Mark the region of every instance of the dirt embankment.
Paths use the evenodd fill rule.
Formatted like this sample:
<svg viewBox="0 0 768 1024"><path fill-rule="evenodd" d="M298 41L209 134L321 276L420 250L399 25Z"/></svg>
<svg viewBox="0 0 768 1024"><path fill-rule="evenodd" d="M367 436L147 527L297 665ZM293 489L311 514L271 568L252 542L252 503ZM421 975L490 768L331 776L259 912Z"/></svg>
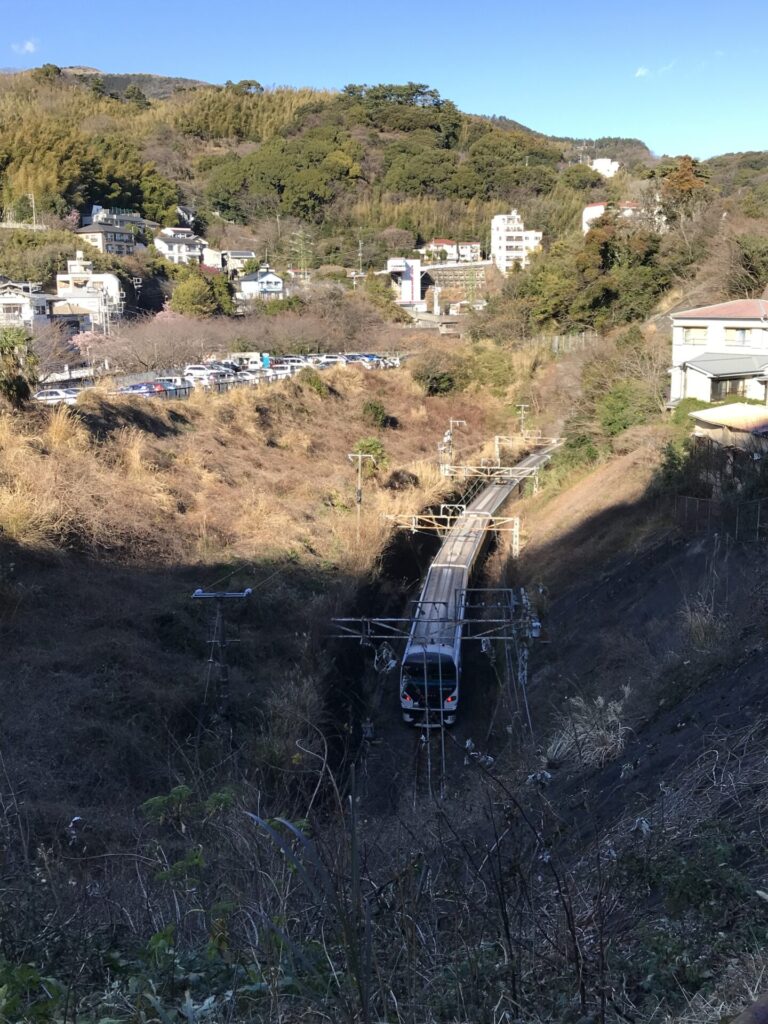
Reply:
<svg viewBox="0 0 768 1024"><path fill-rule="evenodd" d="M13 755L8 784L24 801L26 812L57 834L75 813L98 823L105 832L146 798L166 791L203 770L189 761L210 681L207 665L210 608L191 602L193 589L255 589L249 604L227 611L240 644L230 647L230 716L244 754L236 775L269 785L303 769L293 761L297 742L323 715L321 679L328 674L327 636L329 619L346 606L374 564L391 529L383 514L418 511L445 485L435 468L435 449L451 415L466 420L461 442L470 447L486 437L488 418L502 415L502 402L484 397L426 398L406 370L381 373L339 369L265 389L164 404L87 394L76 407L0 418L0 470L5 486L0 494L0 625L4 642L2 748ZM360 544L356 538L353 467L346 456L365 437L380 441L386 462L364 481Z"/></svg>

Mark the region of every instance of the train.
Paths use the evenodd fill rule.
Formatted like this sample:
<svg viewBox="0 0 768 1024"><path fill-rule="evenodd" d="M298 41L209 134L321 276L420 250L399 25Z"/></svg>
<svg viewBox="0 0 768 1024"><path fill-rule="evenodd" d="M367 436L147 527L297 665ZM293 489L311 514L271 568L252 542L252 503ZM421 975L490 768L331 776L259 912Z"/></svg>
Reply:
<svg viewBox="0 0 768 1024"><path fill-rule="evenodd" d="M401 663L400 700L404 722L427 728L449 726L455 723L460 697L462 638L466 601L466 593L473 572L489 536L490 512L471 506L457 520L446 536L437 557L428 570L421 593L412 613L408 636ZM488 488L485 493L498 490L503 488ZM482 496L475 504L482 502Z"/></svg>
<svg viewBox="0 0 768 1024"><path fill-rule="evenodd" d="M462 637L466 606L466 597L471 578L489 537L494 513L520 485L525 476L545 463L560 442L552 441L520 462L509 476L488 485L472 501L447 533L438 554L428 570L420 596L412 612L407 641L401 662L400 683L400 705L404 722L426 728L439 728L455 724L460 702Z"/></svg>

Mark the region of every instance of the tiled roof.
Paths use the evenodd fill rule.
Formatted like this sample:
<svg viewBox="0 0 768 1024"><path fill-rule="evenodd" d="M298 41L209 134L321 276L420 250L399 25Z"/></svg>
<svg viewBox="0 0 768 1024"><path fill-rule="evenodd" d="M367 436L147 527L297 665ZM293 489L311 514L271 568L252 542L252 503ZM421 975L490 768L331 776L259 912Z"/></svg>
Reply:
<svg viewBox="0 0 768 1024"><path fill-rule="evenodd" d="M99 234L110 233L114 233L117 226L100 223L95 223L93 224L84 226L76 229L74 233L83 234L91 234L95 233ZM119 227L117 230L126 235L132 237L131 232Z"/></svg>
<svg viewBox="0 0 768 1024"><path fill-rule="evenodd" d="M768 366L768 359L765 355L717 353L708 353L686 361L686 366L697 370L711 377L723 377L754 376L765 370Z"/></svg>
<svg viewBox="0 0 768 1024"><path fill-rule="evenodd" d="M695 319L764 320L768 326L768 301L760 299L740 299L727 302L671 313L673 319Z"/></svg>

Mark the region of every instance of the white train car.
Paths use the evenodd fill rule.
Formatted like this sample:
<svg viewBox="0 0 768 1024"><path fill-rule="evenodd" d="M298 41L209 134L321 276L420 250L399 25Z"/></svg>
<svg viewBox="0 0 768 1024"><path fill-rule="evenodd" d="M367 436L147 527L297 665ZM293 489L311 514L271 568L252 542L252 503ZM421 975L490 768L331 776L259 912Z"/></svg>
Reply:
<svg viewBox="0 0 768 1024"><path fill-rule="evenodd" d="M448 532L436 557L429 569L419 599L414 610L408 638L401 663L400 702L404 721L426 728L449 726L455 722L459 704L461 677L461 648L466 595L473 571L489 536L488 526L493 515L525 478L526 473L544 464L557 444L553 443L521 461L516 468L519 472L518 478L490 484L471 503Z"/></svg>

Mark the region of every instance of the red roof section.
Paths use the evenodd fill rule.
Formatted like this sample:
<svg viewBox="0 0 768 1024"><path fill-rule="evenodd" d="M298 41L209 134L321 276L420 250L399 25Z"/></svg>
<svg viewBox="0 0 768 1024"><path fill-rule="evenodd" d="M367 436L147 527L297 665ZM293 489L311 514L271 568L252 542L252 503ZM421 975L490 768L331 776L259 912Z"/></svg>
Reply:
<svg viewBox="0 0 768 1024"><path fill-rule="evenodd" d="M438 238L434 238L430 244L433 245L454 245L456 244L454 240Z"/></svg>
<svg viewBox="0 0 768 1024"><path fill-rule="evenodd" d="M671 318L676 319L729 319L762 320L768 322L768 301L760 299L742 299L672 313Z"/></svg>

